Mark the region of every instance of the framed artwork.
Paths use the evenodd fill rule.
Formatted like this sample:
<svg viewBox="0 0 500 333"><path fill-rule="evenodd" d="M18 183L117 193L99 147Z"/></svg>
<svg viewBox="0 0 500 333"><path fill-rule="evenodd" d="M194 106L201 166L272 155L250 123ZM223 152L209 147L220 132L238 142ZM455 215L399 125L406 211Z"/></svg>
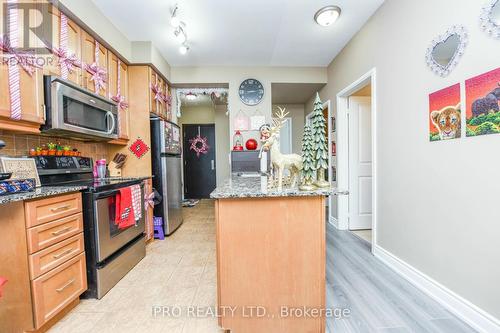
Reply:
<svg viewBox="0 0 500 333"><path fill-rule="evenodd" d="M443 140L456 139L461 137L461 106L460 83L454 85L429 94L429 135L430 141L439 141Z"/></svg>
<svg viewBox="0 0 500 333"><path fill-rule="evenodd" d="M11 172L12 174L11 179L15 180L16 179L20 180L29 179L35 179L36 187L40 187L41 185L35 161L33 158L19 158L1 157L0 162L1 168L3 172Z"/></svg>
<svg viewBox="0 0 500 333"><path fill-rule="evenodd" d="M466 98L466 137L500 133L500 68L499 68L464 81L465 82Z"/></svg>

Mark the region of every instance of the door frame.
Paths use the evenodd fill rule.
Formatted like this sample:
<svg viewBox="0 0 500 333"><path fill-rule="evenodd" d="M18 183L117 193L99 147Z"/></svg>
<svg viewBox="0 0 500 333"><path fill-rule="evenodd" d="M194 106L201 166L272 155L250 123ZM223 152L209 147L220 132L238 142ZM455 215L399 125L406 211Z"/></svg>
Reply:
<svg viewBox="0 0 500 333"><path fill-rule="evenodd" d="M332 167L332 138L333 140L332 133L333 126L332 119L332 115L331 100L329 99L322 103L322 110L328 108L328 120L327 118L329 133L327 133L328 145L328 180L331 186L333 176ZM336 227L338 227L337 219L334 218L332 214L333 212L332 208L333 206L333 197L329 196L327 201L328 207L328 219L329 223L330 223ZM312 111L306 115L306 124L310 125L312 117L313 111Z"/></svg>
<svg viewBox="0 0 500 333"><path fill-rule="evenodd" d="M337 152L337 189L341 191L349 190L349 186L348 125L348 119L347 115L348 107L348 100L351 95L368 84L371 84L371 121L372 133L371 137L372 153L372 253L377 244L377 182L377 105L376 98L377 94L376 77L376 68L373 68L339 92L336 96L337 108L336 125L337 140L336 144ZM349 226L348 220L349 214L348 195L338 195L338 223L337 227L342 230L348 230Z"/></svg>
<svg viewBox="0 0 500 333"><path fill-rule="evenodd" d="M213 123L187 123L185 124L183 123L179 125L181 132L182 151L181 158L181 174L182 180L181 178L182 188L182 200L185 200L185 184L184 161L185 157L184 152L184 127L185 125L190 126L203 126L212 125L214 126L214 130L215 140L217 140L217 132L215 126L216 126L215 122ZM215 171L217 172L217 155L216 155L214 160L215 166ZM216 175L216 186L218 185L217 182L217 173ZM215 149L216 147L216 143L213 148Z"/></svg>

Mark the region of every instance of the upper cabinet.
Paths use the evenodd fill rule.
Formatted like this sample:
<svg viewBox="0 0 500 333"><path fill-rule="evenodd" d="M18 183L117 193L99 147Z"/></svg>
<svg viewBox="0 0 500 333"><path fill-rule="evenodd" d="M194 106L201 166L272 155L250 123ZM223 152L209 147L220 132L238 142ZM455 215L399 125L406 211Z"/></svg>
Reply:
<svg viewBox="0 0 500 333"><path fill-rule="evenodd" d="M43 94L42 79L42 69L34 66L35 62L28 57L21 59L13 59L13 53L0 51L0 57L7 60L0 61L0 129L31 133L39 133L40 124L44 124ZM23 19L18 19L18 42L22 41L23 25ZM4 5L0 10L0 16L5 18ZM35 22L37 18L30 13L29 20ZM24 61L26 65L24 67L19 64ZM10 45L14 48L17 46L12 44L12 40ZM6 32L2 31L2 37Z"/></svg>
<svg viewBox="0 0 500 333"><path fill-rule="evenodd" d="M150 112L154 113L164 119L169 120L171 119L170 115L171 95L170 89L167 81L163 79L160 75L151 68L149 69L150 75L149 73L150 81L149 85L150 91Z"/></svg>
<svg viewBox="0 0 500 333"><path fill-rule="evenodd" d="M129 139L129 112L128 104L129 100L128 77L128 66L121 61L116 55L111 52L108 52L108 75L109 93L111 98L118 103L119 109L119 138L121 141Z"/></svg>
<svg viewBox="0 0 500 333"><path fill-rule="evenodd" d="M46 64L43 71L45 75L52 75L59 76L81 86L81 70L80 66L81 56L81 28L53 6L49 6L49 11L51 22L52 36L50 39L51 45L47 45L52 51Z"/></svg>
<svg viewBox="0 0 500 333"><path fill-rule="evenodd" d="M82 72L82 87L100 95L104 97L108 97L108 75L107 71L108 67L108 50L103 46L96 42L95 38L82 29L81 37L81 50Z"/></svg>

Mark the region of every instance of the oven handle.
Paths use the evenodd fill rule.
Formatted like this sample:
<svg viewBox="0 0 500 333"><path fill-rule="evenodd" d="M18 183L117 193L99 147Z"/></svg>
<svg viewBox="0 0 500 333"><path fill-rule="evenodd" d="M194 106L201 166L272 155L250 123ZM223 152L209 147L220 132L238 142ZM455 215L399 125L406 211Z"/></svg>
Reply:
<svg viewBox="0 0 500 333"><path fill-rule="evenodd" d="M121 191L117 190L109 190L111 191L98 192L94 194L94 199L100 199L112 196L119 193ZM141 187L141 194L143 190L143 184L141 183L137 185L140 185Z"/></svg>

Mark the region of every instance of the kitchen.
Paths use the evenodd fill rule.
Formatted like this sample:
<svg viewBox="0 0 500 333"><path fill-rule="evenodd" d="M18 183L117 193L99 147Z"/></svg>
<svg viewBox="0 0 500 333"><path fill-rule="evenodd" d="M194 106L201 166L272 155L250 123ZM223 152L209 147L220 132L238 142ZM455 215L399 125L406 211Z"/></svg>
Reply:
<svg viewBox="0 0 500 333"><path fill-rule="evenodd" d="M377 126L392 126L384 112L394 112L386 92L389 73L385 62L378 69L363 62L367 49L377 52L363 37L389 24L373 26L373 21L395 22L409 2L374 0L339 1L331 5L316 1L297 2L256 0L255 6L225 0L180 2L97 0L2 0L0 15L0 283L0 332L264 332L370 332L387 328L423 332L474 332L497 324L486 315L476 322L454 308L461 296L447 302L424 288L447 289L389 252L393 230L385 227L392 216L382 209L393 192L388 191L388 154L379 154L393 144ZM368 174L357 173L347 156L369 159ZM462 293L494 314L487 294ZM363 118L348 108L351 95L366 103ZM351 227L353 206L364 219L361 227ZM361 141L359 154L350 150L353 139ZM400 233L398 237L411 245L414 239ZM359 175L356 187L346 176ZM364 130L353 131L358 118ZM376 157L381 157L384 168L376 167ZM364 49L352 47L362 39ZM412 91L400 92L415 99Z"/></svg>

